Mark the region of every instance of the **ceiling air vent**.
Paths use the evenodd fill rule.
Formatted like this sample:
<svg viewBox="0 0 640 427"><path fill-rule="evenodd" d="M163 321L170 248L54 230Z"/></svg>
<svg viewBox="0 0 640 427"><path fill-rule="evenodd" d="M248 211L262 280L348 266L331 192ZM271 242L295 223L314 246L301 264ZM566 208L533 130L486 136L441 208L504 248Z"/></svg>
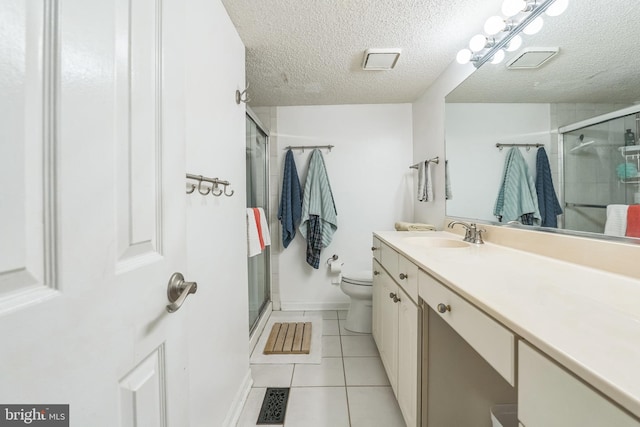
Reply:
<svg viewBox="0 0 640 427"><path fill-rule="evenodd" d="M530 48L526 48L520 51L517 56L508 62L506 66L509 69L533 69L541 66L555 56L559 51L559 47L547 48L539 48L534 47Z"/></svg>
<svg viewBox="0 0 640 427"><path fill-rule="evenodd" d="M362 68L365 70L392 70L396 64L402 50L397 48L383 49L373 48L371 49L367 49L364 54L364 58Z"/></svg>

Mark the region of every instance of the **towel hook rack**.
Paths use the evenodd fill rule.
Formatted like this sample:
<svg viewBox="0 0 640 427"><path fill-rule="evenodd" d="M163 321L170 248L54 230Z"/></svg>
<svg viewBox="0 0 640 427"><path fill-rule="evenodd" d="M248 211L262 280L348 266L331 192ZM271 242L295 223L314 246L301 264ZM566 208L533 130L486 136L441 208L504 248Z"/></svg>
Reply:
<svg viewBox="0 0 640 427"><path fill-rule="evenodd" d="M523 144L505 143L496 143L495 146L501 151L502 151L504 147L522 147L526 148L526 151L531 151L529 150L533 147L539 148L537 147L544 147L544 144L538 143L527 143Z"/></svg>
<svg viewBox="0 0 640 427"><path fill-rule="evenodd" d="M195 175L187 173L185 178L197 181L197 184L193 183L189 183L186 192L188 194L192 194L197 189L200 194L205 195L211 194L216 197L220 196L224 193L228 197L232 196L235 192L233 189L229 192L227 187L231 185L229 181L221 180L218 178L209 178L202 175ZM203 183L210 183L212 186L203 186ZM224 190L220 188L220 184L224 186Z"/></svg>
<svg viewBox="0 0 640 427"><path fill-rule="evenodd" d="M303 154L306 148L307 149L328 149L329 154L334 147L336 146L332 145L306 145L290 146L292 145L285 147L285 150L301 149Z"/></svg>

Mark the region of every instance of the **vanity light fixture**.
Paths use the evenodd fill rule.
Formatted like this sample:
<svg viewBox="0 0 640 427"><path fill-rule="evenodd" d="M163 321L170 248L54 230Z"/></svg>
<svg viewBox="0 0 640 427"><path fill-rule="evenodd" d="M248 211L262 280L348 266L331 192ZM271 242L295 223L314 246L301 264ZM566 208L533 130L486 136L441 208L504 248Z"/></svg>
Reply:
<svg viewBox="0 0 640 427"><path fill-rule="evenodd" d="M496 16L490 17L484 26L485 34L479 34L472 37L469 44L469 48L459 51L456 57L457 62L464 64L471 62L477 68L489 61L495 64L500 62L504 59L505 51L516 51L522 44L521 32L530 35L539 32L544 24L541 15L546 12L550 16L556 16L566 10L569 0L505 0L502 6L502 14L506 17Z"/></svg>

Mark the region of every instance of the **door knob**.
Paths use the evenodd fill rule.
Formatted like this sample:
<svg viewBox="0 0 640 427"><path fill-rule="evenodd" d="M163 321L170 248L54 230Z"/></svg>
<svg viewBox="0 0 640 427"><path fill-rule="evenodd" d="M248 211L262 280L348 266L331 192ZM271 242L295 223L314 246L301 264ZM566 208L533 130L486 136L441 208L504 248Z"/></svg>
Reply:
<svg viewBox="0 0 640 427"><path fill-rule="evenodd" d="M197 293L197 282L185 282L183 274L176 272L170 278L167 289L167 296L170 303L166 306L166 310L170 313L177 311L182 305L189 294Z"/></svg>
<svg viewBox="0 0 640 427"><path fill-rule="evenodd" d="M407 276L409 275L403 274L405 273L400 273L399 276L400 279L403 280L409 277Z"/></svg>

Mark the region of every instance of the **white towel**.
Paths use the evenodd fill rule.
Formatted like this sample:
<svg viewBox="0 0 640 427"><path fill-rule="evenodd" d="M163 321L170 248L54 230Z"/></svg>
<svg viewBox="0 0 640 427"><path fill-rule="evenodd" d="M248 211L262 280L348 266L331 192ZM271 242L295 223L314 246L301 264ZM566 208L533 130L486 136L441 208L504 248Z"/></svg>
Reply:
<svg viewBox="0 0 640 427"><path fill-rule="evenodd" d="M262 234L263 242L265 246L269 246L271 243L270 234L267 223L268 224L265 213L263 209L264 208L258 208L260 219L260 226Z"/></svg>
<svg viewBox="0 0 640 427"><path fill-rule="evenodd" d="M394 225L396 231L435 231L436 227L430 224L418 223L400 222L396 222Z"/></svg>
<svg viewBox="0 0 640 427"><path fill-rule="evenodd" d="M627 217L628 205L613 204L611 205L607 205L607 211L606 209L607 217L604 232L605 235L625 237L627 225Z"/></svg>
<svg viewBox="0 0 640 427"><path fill-rule="evenodd" d="M247 208L246 211L247 237L247 245L248 257L252 257L257 255L262 252L258 231L257 224L256 224L254 212L252 208Z"/></svg>
<svg viewBox="0 0 640 427"><path fill-rule="evenodd" d="M432 183L433 181L431 174L431 170L432 170L430 161L427 161L425 165L425 191L426 195L425 200L427 202L432 201L434 200L433 187Z"/></svg>

